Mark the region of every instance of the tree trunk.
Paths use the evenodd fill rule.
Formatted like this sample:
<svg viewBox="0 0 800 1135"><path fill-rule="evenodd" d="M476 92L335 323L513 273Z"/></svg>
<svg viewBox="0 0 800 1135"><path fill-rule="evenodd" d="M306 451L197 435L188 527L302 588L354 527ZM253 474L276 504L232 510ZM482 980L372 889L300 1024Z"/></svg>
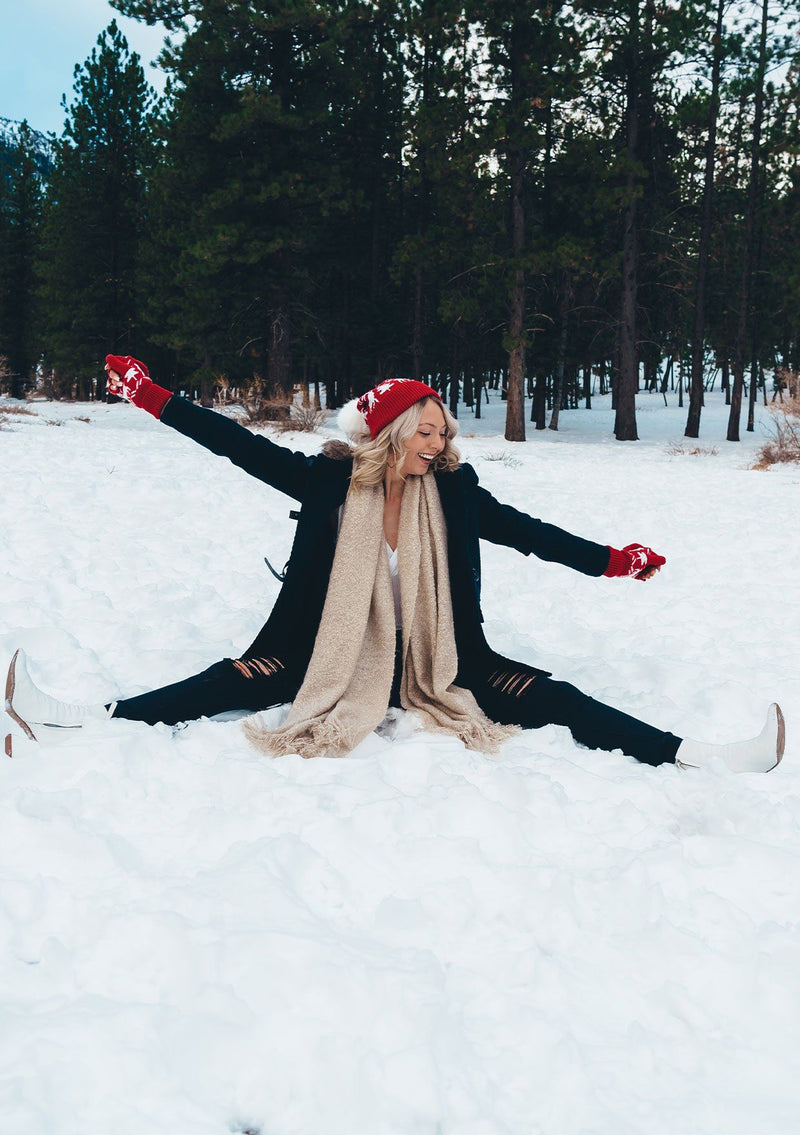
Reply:
<svg viewBox="0 0 800 1135"><path fill-rule="evenodd" d="M514 262L509 324L509 337L510 341L505 439L511 441L525 441L524 397L525 367L524 323L525 315L525 273L521 258L524 240L524 210L522 198L522 169L523 157L520 151L513 157L514 169L512 177L512 255Z"/></svg>
<svg viewBox="0 0 800 1135"><path fill-rule="evenodd" d="M760 372L757 355L754 348L751 360L751 378L749 390L748 409L748 419L747 428L748 432L754 432L754 411L758 388Z"/></svg>
<svg viewBox="0 0 800 1135"><path fill-rule="evenodd" d="M282 303L269 313L268 349L266 383L268 400L287 401L291 395L291 353L289 315L286 305Z"/></svg>
<svg viewBox="0 0 800 1135"><path fill-rule="evenodd" d="M660 393L666 397L674 364L674 356L671 352L666 362L665 368L660 387Z"/></svg>
<svg viewBox="0 0 800 1135"><path fill-rule="evenodd" d="M768 0L762 0L762 14L756 82L752 145L745 230L739 314L735 347L733 389L727 435L727 441L740 441L739 433L749 314L754 235L760 167L760 150L764 95L764 81L766 66L766 45L768 21Z"/></svg>
<svg viewBox="0 0 800 1135"><path fill-rule="evenodd" d="M766 388L761 371L759 356L760 310L761 300L761 274L764 228L763 218L764 214L765 180L764 171L759 169L756 211L756 230L753 272L752 295L751 343L752 377L749 394L747 432L754 432L754 412L759 382L763 385L766 405Z"/></svg>
<svg viewBox="0 0 800 1135"><path fill-rule="evenodd" d="M639 0L630 0L629 55L626 88L627 175L626 180L626 206L624 222L619 350L619 367L616 386L616 411L614 432L617 440L638 440L635 407L635 396L638 380L637 303L638 277L638 190L636 165L638 161L639 133L640 62L639 35Z"/></svg>
<svg viewBox="0 0 800 1135"><path fill-rule="evenodd" d="M537 431L546 429L546 381L545 377L542 373L538 373L535 377L534 394L533 392L531 411L531 420L535 425Z"/></svg>
<svg viewBox="0 0 800 1135"><path fill-rule="evenodd" d="M449 394L449 409L455 418L458 414L459 388L459 377L461 370L461 345L458 323L452 330L452 344L451 359L452 359Z"/></svg>
<svg viewBox="0 0 800 1135"><path fill-rule="evenodd" d="M422 270L418 267L415 274L413 309L412 354L412 377L419 380L422 372L422 305L423 287Z"/></svg>
<svg viewBox="0 0 800 1135"><path fill-rule="evenodd" d="M509 441L525 441L525 402L525 272L522 258L524 246L525 222L523 193L524 187L525 152L520 140L526 111L523 95L524 43L523 39L525 19L522 13L515 13L510 42L510 74L511 96L509 134L512 140L509 152L511 203L511 237L512 283L510 300L508 386L505 439Z"/></svg>
<svg viewBox="0 0 800 1135"><path fill-rule="evenodd" d="M717 122L720 102L720 79L721 71L724 0L718 0L714 37L710 115L706 148L697 280L691 360L691 389L685 436L693 438L699 437L700 420L703 400L705 313L709 252L711 236L713 187L714 182Z"/></svg>
<svg viewBox="0 0 800 1135"><path fill-rule="evenodd" d="M571 294L570 281L565 278L562 284L561 293L561 328L554 384L553 407L549 428L554 431L558 430L559 417L564 395L564 388L568 324L568 315L570 306Z"/></svg>
<svg viewBox="0 0 800 1135"><path fill-rule="evenodd" d="M412 343L412 378L421 379L423 364L424 266L420 261L416 267L414 279ZM439 55L435 34L432 29L432 13L430 0L422 6L425 18L422 69L422 104L424 109L430 104L436 88L436 78L433 72ZM427 230L431 189L431 181L428 166L428 155L426 146L420 146L417 160L420 181L416 220L417 236L422 247L422 234Z"/></svg>

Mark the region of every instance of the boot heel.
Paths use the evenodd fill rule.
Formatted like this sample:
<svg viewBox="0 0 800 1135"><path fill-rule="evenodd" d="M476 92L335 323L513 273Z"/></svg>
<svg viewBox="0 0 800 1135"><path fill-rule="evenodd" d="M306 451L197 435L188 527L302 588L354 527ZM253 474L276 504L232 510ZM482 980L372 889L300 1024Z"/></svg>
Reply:
<svg viewBox="0 0 800 1135"><path fill-rule="evenodd" d="M29 726L15 711L12 704L16 683L16 665L20 649L16 649L8 669L5 692L5 711L33 742L38 740ZM11 757L11 733L6 736L6 754Z"/></svg>
<svg viewBox="0 0 800 1135"><path fill-rule="evenodd" d="M785 724L785 720L780 705L776 703L776 708L778 725L777 744L777 754L776 767L781 761L783 757L785 749L785 737L786 733Z"/></svg>

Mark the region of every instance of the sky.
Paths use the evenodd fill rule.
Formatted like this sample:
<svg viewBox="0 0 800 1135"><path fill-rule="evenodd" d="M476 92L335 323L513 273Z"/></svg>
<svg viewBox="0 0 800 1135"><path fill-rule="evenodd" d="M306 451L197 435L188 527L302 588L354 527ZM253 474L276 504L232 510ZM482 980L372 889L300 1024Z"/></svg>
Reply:
<svg viewBox="0 0 800 1135"><path fill-rule="evenodd" d="M140 55L148 81L159 91L163 88L164 75L151 65L158 54L164 38L163 29L146 25L119 15L106 0L0 0L2 18L0 40L0 117L18 121L26 118L31 126L39 131L60 133L65 121L60 99L65 92L71 99L74 65L85 61L101 32L115 19L128 40L130 47Z"/></svg>

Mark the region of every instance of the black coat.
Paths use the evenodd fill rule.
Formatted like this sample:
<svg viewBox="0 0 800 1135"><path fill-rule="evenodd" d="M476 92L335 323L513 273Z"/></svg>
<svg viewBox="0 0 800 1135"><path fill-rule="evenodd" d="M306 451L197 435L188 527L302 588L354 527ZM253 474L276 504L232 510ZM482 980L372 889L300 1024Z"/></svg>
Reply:
<svg viewBox="0 0 800 1135"><path fill-rule="evenodd" d="M228 418L174 395L164 409L161 421L301 503L298 525L283 585L267 622L246 654L253 656L279 655L285 663L305 669L311 655L322 612L335 550L339 506L346 500L353 459L298 453L253 433ZM470 673L490 651L483 634L480 604L481 576L479 538L562 564L588 575L601 576L609 561L608 547L575 536L499 502L479 485L476 471L466 463L453 472L435 472L448 534L448 557L460 680L466 683Z"/></svg>

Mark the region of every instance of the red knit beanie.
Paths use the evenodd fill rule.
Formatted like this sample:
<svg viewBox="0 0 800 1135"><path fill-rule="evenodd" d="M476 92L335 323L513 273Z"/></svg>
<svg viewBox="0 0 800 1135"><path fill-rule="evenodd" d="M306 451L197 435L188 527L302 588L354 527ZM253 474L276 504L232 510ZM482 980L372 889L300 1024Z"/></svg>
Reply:
<svg viewBox="0 0 800 1135"><path fill-rule="evenodd" d="M360 397L346 404L338 414L338 422L343 431L353 437L368 431L373 441L381 430L411 406L425 398L432 396L441 402L440 395L431 387L417 380L398 378L392 378L383 381Z"/></svg>

